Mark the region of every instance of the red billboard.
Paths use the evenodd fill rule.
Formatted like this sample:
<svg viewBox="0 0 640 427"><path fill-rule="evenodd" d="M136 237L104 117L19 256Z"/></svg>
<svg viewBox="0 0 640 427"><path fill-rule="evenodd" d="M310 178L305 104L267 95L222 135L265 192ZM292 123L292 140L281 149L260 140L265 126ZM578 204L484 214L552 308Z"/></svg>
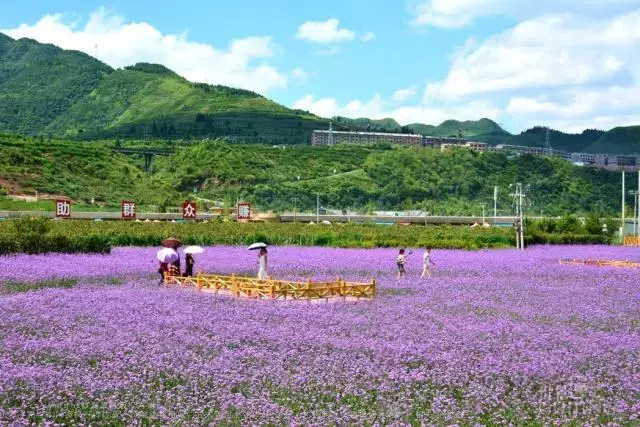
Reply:
<svg viewBox="0 0 640 427"><path fill-rule="evenodd" d="M196 219L196 203L194 202L184 202L182 206L182 213L183 219Z"/></svg>
<svg viewBox="0 0 640 427"><path fill-rule="evenodd" d="M71 217L71 201L67 200L56 200L55 203L56 210L56 214L55 216L59 218L67 218Z"/></svg>
<svg viewBox="0 0 640 427"><path fill-rule="evenodd" d="M122 201L121 204L121 219L127 220L128 219L136 219L136 204L135 202L127 201Z"/></svg>

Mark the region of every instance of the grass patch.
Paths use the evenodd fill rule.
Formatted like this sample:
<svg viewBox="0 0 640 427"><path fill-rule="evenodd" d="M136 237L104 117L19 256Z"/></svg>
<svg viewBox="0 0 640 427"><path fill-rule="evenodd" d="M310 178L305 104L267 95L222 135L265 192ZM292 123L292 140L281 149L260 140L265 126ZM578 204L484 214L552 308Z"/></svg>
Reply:
<svg viewBox="0 0 640 427"><path fill-rule="evenodd" d="M73 287L78 284L78 279L50 279L42 281L30 283L26 282L19 282L11 281L6 283L4 287L4 293L13 294L39 290L47 288L55 288L68 289Z"/></svg>

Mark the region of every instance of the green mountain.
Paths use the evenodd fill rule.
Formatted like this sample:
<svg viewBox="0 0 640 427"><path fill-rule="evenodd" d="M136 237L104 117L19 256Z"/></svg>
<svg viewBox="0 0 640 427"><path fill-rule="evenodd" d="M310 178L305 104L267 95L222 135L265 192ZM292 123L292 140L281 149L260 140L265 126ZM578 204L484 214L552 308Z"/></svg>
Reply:
<svg viewBox="0 0 640 427"><path fill-rule="evenodd" d="M572 152L581 152L586 151L602 137L606 132L598 130L586 130L579 134L569 134L554 130L549 130L549 140L551 148ZM509 143L516 145L545 147L547 129L543 127L535 127L512 137Z"/></svg>
<svg viewBox="0 0 640 427"><path fill-rule="evenodd" d="M406 133L419 134L428 136L451 137L457 137L461 135L465 138L486 141L496 144L501 142L503 138L512 136L490 119L484 118L477 121L466 121L462 122L454 120L448 120L437 126L416 123L403 126L393 119L389 118L378 120L373 120L365 118L351 119L343 117L336 117L332 119L335 130L350 130L380 132L399 133Z"/></svg>
<svg viewBox="0 0 640 427"><path fill-rule="evenodd" d="M640 153L640 126L633 126L629 127L618 127L613 129L608 132L604 133L589 147L584 151L596 153L633 153L635 154Z"/></svg>
<svg viewBox="0 0 640 427"><path fill-rule="evenodd" d="M440 151L406 147L337 145L326 147L313 147L308 145L274 146L263 144L231 144L220 141L193 143L161 141L147 143L147 149L173 149L174 153L155 157L150 172L145 171L143 156L121 154L112 150L121 144L126 148L143 145L141 141L97 141L90 144L81 141L49 140L45 138L0 135L0 210L6 208L26 210L37 209L37 205L4 200L1 194L45 194L70 196L77 204L95 201L117 211L121 199L131 199L142 205L177 206L188 197L224 201L231 207L237 198L253 203L261 210L314 210L318 193L323 206L336 209L379 210L424 209L437 214L481 214L481 204L492 202L494 184L500 187L498 204L501 215L512 212L512 203L507 186L515 181L531 184L530 212L550 214L601 212L610 216L619 212L620 198L610 196L619 192L620 173L575 166L565 160L524 155L511 159L500 153L476 153L465 150ZM628 184L635 189L635 174ZM633 205L631 195L627 206Z"/></svg>
<svg viewBox="0 0 640 427"><path fill-rule="evenodd" d="M44 45L28 39L15 41L3 35L0 42L0 129L24 133L34 133L43 132L50 123L85 97L112 71L110 67L80 52L62 50L52 45Z"/></svg>
<svg viewBox="0 0 640 427"><path fill-rule="evenodd" d="M104 138L150 138L179 139L222 138L249 143L288 144L310 143L312 130L329 128L329 120L317 117L305 111L289 109L251 91L221 86L192 83L162 65L142 63L116 70L84 53L64 50L28 39L14 40L0 32L0 131L88 140ZM544 146L546 129L537 127L513 136L491 120L465 121L448 120L437 126L416 123L404 126L389 118L378 120L337 117L332 119L335 130L347 130L420 134L431 136L462 137L492 144ZM614 128L611 132L589 130L574 135L551 130L551 147L569 151L640 153L639 127Z"/></svg>
<svg viewBox="0 0 640 427"><path fill-rule="evenodd" d="M169 138L214 137L224 136L248 142L285 143L309 143L312 130L328 126L328 121L304 112L289 109L250 91L226 87L191 83L161 65L140 64L120 70L115 70L83 53L63 50L54 46L41 44L29 39L13 40L3 34L0 43L0 130L31 134L47 134L85 139L112 137L126 138L147 136Z"/></svg>

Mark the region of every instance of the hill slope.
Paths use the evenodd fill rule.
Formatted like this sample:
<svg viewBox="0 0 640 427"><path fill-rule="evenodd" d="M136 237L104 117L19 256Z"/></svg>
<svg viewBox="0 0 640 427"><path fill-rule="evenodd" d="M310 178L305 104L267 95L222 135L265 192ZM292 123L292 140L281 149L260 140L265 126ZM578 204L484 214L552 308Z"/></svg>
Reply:
<svg viewBox="0 0 640 427"><path fill-rule="evenodd" d="M153 64L140 64L121 70L115 70L83 53L63 50L54 46L41 44L29 39L13 40L3 34L0 43L0 129L30 134L49 134L83 138L151 136L156 137L225 136L241 139L246 142L293 143L309 142L311 130L328 126L328 121L304 112L289 109L250 91L225 87L191 83L164 67Z"/></svg>
<svg viewBox="0 0 640 427"><path fill-rule="evenodd" d="M44 139L0 135L0 193L23 194L44 193L66 195L78 202L87 202L93 198L116 209L123 198L147 204L176 206L186 198L195 196L213 200L223 200L230 206L239 198L256 204L260 209L291 210L295 205L298 210L314 211L317 193L327 208L369 210L425 209L438 214L481 214L481 203L491 203L494 185L499 185L499 209L502 214L511 213L512 205L507 188L513 182L531 183L532 212L551 214L597 211L612 215L618 212L620 200L609 195L619 192L619 173L577 167L563 160L541 157L523 156L510 160L502 154L453 150L448 152L402 147L368 147L341 145L328 147L290 146L284 148L265 145L230 144L219 141L190 144L172 143L177 149L174 155L156 157L149 174L143 170L144 160L137 156L126 156L113 152L114 142L48 141ZM166 148L167 142L155 142L151 147ZM635 174L628 184L635 189Z"/></svg>
<svg viewBox="0 0 640 427"><path fill-rule="evenodd" d="M0 129L28 133L42 132L57 117L66 112L77 102L84 98L104 79L112 72L111 68L85 54L79 52L62 50L52 45L44 45L28 39L14 41L4 35L0 41Z"/></svg>
<svg viewBox="0 0 640 427"><path fill-rule="evenodd" d="M640 153L640 126L632 126L630 127L621 127L615 128L606 133L602 134L586 151L596 153L602 152L617 153Z"/></svg>
<svg viewBox="0 0 640 427"><path fill-rule="evenodd" d="M312 130L328 128L329 121L300 110L292 110L250 91L226 87L191 83L162 65L141 63L118 71L82 52L63 50L57 47L27 39L14 40L0 33L0 130L36 135L50 135L81 139L118 138L154 138L185 139L202 137L227 139L251 143L290 144L309 143ZM333 119L336 130L348 130L422 134L432 136L459 136L493 144L544 145L544 128L534 128L517 135L511 135L490 119L463 122L448 120L437 126L415 123L403 127L392 119L371 120L339 117ZM591 130L575 135L551 131L551 144L554 148L573 151L636 153L640 151L637 128L616 128L609 133Z"/></svg>

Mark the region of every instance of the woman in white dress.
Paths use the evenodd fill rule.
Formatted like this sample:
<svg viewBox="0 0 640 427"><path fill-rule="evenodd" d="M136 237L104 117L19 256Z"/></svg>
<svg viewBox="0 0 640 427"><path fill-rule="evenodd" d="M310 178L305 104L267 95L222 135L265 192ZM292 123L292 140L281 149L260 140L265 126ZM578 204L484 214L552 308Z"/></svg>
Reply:
<svg viewBox="0 0 640 427"><path fill-rule="evenodd" d="M259 264L258 279L261 280L265 280L268 278L267 267L267 252L266 248L262 248L259 253Z"/></svg>
<svg viewBox="0 0 640 427"><path fill-rule="evenodd" d="M427 247L423 256L423 269L422 273L421 278L427 277L431 277L431 265L435 265L435 264L431 259L431 249Z"/></svg>

